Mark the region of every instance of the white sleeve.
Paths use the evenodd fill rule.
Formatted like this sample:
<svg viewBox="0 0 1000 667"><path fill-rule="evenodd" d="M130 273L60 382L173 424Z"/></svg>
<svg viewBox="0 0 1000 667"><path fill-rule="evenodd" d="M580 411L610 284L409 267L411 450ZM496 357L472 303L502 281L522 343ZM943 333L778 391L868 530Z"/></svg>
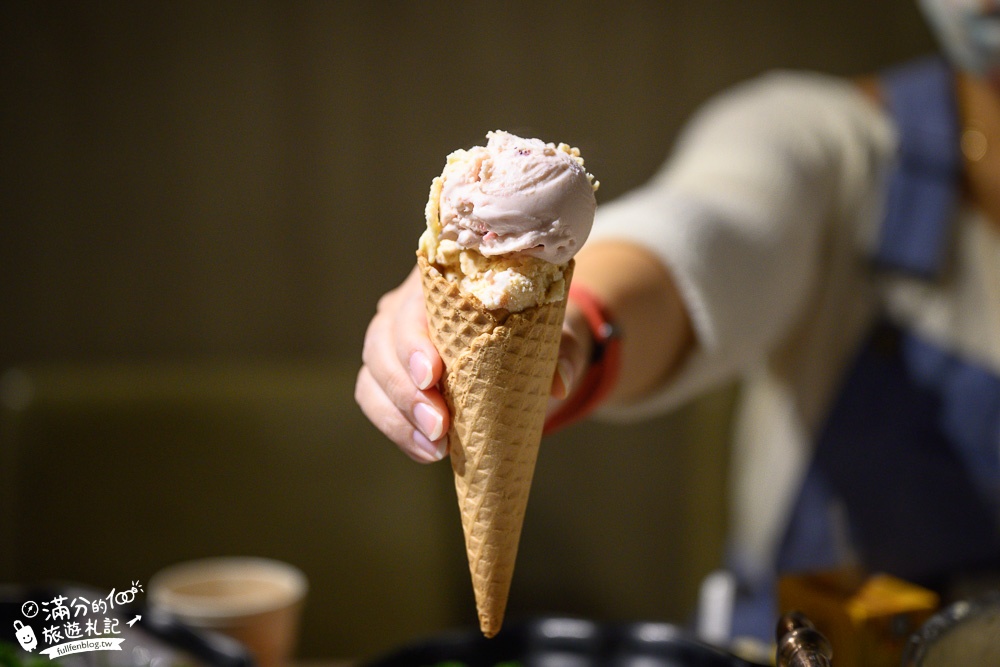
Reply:
<svg viewBox="0 0 1000 667"><path fill-rule="evenodd" d="M698 348L675 379L641 404L602 410L603 416L627 418L665 410L765 359L793 326L817 279L817 268L823 261L823 238L858 197L851 191L869 188L877 161L873 157L878 128L885 134L885 119L850 83L818 75L774 73L742 85L710 102L692 121L680 139L675 155L648 184L599 209L590 241L617 239L633 241L654 251L675 278L692 319Z"/></svg>

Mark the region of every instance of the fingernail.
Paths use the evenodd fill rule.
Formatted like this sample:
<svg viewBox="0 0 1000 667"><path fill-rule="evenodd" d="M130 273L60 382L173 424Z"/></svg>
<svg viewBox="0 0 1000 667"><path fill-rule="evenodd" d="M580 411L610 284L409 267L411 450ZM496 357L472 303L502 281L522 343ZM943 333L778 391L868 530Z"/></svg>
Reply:
<svg viewBox="0 0 1000 667"><path fill-rule="evenodd" d="M443 434L443 418L438 411L424 403L417 403L413 410L414 417L420 430L429 440L434 441L439 440Z"/></svg>
<svg viewBox="0 0 1000 667"><path fill-rule="evenodd" d="M413 432L413 440L423 452L427 454L432 461L438 461L444 458L447 451L447 439L443 439L436 443L430 441L424 434L418 430Z"/></svg>
<svg viewBox="0 0 1000 667"><path fill-rule="evenodd" d="M431 362L424 353L418 351L413 353L408 361L412 379L420 390L428 389L432 383L432 369Z"/></svg>
<svg viewBox="0 0 1000 667"><path fill-rule="evenodd" d="M564 399L569 395L573 376L573 371L572 366L568 360L564 359L560 359L557 364L557 373L562 387L558 387L554 393L554 397L558 399Z"/></svg>

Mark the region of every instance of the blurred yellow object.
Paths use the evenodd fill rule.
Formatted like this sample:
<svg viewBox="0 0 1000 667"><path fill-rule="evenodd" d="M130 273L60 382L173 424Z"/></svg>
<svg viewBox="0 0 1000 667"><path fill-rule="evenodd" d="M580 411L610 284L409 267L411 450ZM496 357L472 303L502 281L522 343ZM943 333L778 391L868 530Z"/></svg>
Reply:
<svg viewBox="0 0 1000 667"><path fill-rule="evenodd" d="M778 599L781 612L798 611L808 617L830 642L833 650L833 664L839 667L898 667L907 640L939 607L939 598L936 593L887 574L868 575L853 569L785 576L779 580Z"/></svg>

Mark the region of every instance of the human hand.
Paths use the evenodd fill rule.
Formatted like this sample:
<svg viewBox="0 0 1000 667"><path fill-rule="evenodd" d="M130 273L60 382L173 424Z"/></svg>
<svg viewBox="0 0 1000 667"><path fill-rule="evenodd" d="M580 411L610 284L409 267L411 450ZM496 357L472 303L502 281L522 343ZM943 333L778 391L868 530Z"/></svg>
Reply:
<svg viewBox="0 0 1000 667"><path fill-rule="evenodd" d="M440 460L447 454L448 408L437 386L443 372L443 363L428 335L423 293L418 270L414 268L402 284L382 297L366 332L362 356L363 364L356 380L355 399L368 419L414 461L426 463Z"/></svg>
<svg viewBox="0 0 1000 667"><path fill-rule="evenodd" d="M358 375L355 390L355 399L369 420L411 458L419 462L435 462L447 454L448 409L437 385L444 370L443 363L428 335L423 293L418 272L415 268L402 284L382 297L366 333L362 357L363 363ZM567 309L557 367L553 380L550 413L569 395L577 378L581 377L589 357L591 341L585 318L570 303Z"/></svg>

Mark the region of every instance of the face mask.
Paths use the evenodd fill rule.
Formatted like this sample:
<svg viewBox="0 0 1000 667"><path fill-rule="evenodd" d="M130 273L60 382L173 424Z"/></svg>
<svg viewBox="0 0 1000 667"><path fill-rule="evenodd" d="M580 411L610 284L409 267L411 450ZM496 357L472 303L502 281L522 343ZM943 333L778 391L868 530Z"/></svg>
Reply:
<svg viewBox="0 0 1000 667"><path fill-rule="evenodd" d="M947 56L956 67L976 76L987 78L1000 85L1000 0L920 0L921 7L930 25L936 34Z"/></svg>

